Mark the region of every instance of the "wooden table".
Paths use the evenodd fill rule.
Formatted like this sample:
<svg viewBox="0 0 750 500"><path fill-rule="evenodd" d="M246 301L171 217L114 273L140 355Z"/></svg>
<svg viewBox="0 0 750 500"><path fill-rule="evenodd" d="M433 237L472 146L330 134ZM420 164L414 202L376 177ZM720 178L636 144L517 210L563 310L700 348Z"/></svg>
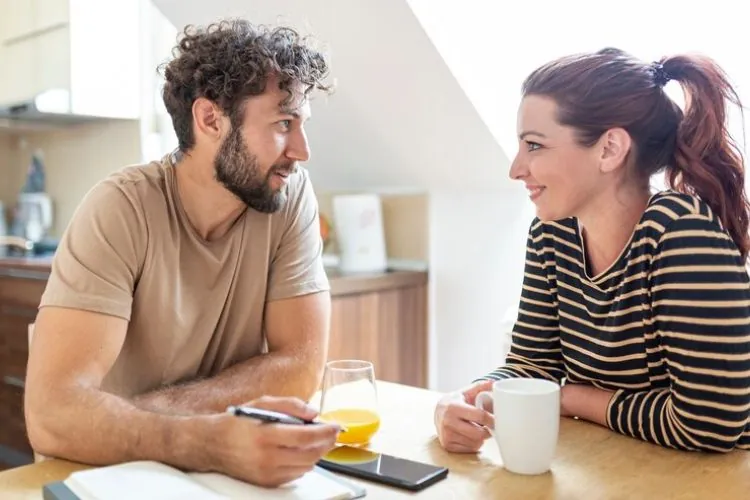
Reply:
<svg viewBox="0 0 750 500"><path fill-rule="evenodd" d="M446 466L451 470L447 479L417 494L403 492L371 483L361 482L368 490L367 499L427 498L432 499L620 499L750 499L750 451L737 451L722 455L691 453L670 450L619 435L595 425L563 418L558 450L551 472L538 476L522 476L504 471L495 442L489 439L478 455L453 455L444 451L436 440L433 424L433 410L440 394L426 390L382 382L378 385L382 414L382 428L371 444L372 449L411 459ZM58 460L52 460L0 473L0 497L4 500L40 500L42 484L62 479L85 466Z"/></svg>

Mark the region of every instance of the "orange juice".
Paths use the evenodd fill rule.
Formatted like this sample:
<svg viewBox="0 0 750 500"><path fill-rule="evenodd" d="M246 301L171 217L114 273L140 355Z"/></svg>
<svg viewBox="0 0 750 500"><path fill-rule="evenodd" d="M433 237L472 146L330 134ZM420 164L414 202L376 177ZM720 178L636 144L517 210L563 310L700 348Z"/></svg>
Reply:
<svg viewBox="0 0 750 500"><path fill-rule="evenodd" d="M362 447L338 446L327 453L324 457L326 459L340 464L357 465L361 465L371 463L377 461L380 456L380 454L368 450Z"/></svg>
<svg viewBox="0 0 750 500"><path fill-rule="evenodd" d="M324 413L320 416L320 421L334 422L340 424L346 428L346 432L340 432L337 442L341 444L365 444L369 442L372 436L376 433L380 426L380 419L378 414L371 410L342 408Z"/></svg>

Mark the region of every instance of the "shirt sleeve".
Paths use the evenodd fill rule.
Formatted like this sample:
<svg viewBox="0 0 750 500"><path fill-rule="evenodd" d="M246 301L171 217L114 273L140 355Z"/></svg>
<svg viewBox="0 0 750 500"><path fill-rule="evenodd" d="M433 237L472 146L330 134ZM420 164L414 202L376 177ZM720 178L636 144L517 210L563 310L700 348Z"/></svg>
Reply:
<svg viewBox="0 0 750 500"><path fill-rule="evenodd" d="M718 224L704 216L690 214L672 222L660 239L652 267L650 281L652 314L660 352L649 352L649 363L664 363L670 382L668 388L638 392L618 390L612 398L607 413L607 426L618 432L669 447L686 450L706 450L723 452L733 449L747 428L750 411L750 283L745 265L734 243Z"/></svg>
<svg viewBox="0 0 750 500"><path fill-rule="evenodd" d="M53 306L84 310L130 319L134 289L144 261L147 242L147 231L142 212L123 192L115 181L105 180L93 187L81 201L63 235L52 262L51 273L40 303L40 307Z"/></svg>
<svg viewBox="0 0 750 500"><path fill-rule="evenodd" d="M287 224L271 263L267 299L270 301L330 290L329 284L322 260L323 243L320 231L318 203L306 169L300 168L299 173L301 177L300 185L296 190L295 196L289 199L286 218Z"/></svg>
<svg viewBox="0 0 750 500"><path fill-rule="evenodd" d="M554 263L546 263L545 252L554 252L551 246L545 248L541 222L535 220L531 227L528 235L524 275L518 317L513 327L511 347L504 366L499 367L482 378L494 380L517 377L549 379L559 383L565 375L561 351L556 282L553 269Z"/></svg>

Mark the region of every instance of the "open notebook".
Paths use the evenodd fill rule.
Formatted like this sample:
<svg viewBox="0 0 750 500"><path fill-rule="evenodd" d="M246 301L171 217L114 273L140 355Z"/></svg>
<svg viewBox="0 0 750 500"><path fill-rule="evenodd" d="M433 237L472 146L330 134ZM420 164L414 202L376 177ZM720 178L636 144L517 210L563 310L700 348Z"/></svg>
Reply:
<svg viewBox="0 0 750 500"><path fill-rule="evenodd" d="M364 489L327 471L317 467L300 478L275 489L262 488L217 473L185 473L162 463L147 461L139 461L75 472L64 481L44 485L43 500L193 500L267 499L290 500L346 500L364 497L366 493Z"/></svg>

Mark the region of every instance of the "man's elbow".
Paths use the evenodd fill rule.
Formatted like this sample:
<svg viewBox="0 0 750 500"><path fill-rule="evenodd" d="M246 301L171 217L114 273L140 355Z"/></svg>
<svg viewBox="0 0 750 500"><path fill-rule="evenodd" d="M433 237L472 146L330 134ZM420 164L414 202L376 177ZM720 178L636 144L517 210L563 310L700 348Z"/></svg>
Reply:
<svg viewBox="0 0 750 500"><path fill-rule="evenodd" d="M60 406L55 403L52 391L27 386L24 409L26 429L29 441L33 450L38 454L50 457L65 457L65 445L63 436L55 430L55 425L62 417L60 410Z"/></svg>
<svg viewBox="0 0 750 500"><path fill-rule="evenodd" d="M321 388L323 380L325 365L325 361L319 363L315 362L311 363L304 372L303 381L301 389L303 393L302 395L305 400L308 400Z"/></svg>
<svg viewBox="0 0 750 500"><path fill-rule="evenodd" d="M319 356L308 356L298 360L299 365L297 370L295 370L297 379L295 385L299 393L294 395L308 402L321 387L325 370L326 358Z"/></svg>

